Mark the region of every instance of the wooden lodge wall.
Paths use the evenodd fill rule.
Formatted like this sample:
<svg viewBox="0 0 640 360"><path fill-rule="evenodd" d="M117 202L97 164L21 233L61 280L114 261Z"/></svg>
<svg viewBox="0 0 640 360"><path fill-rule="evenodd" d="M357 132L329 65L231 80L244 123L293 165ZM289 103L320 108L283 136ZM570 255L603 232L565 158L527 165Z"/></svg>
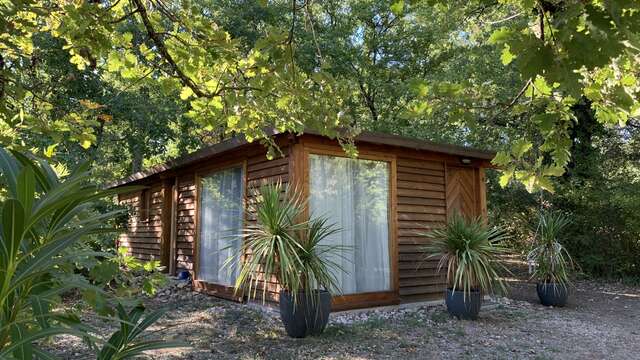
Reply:
<svg viewBox="0 0 640 360"><path fill-rule="evenodd" d="M118 242L118 246L123 246L128 248L128 254L142 260L160 259L161 255L162 232L163 194L163 188L158 184L145 191L139 191L123 195L120 195L120 203L129 207L129 215L127 225L127 232L120 235ZM149 214L143 214L146 210ZM145 202L146 195L148 197Z"/></svg>
<svg viewBox="0 0 640 360"><path fill-rule="evenodd" d="M484 195L484 179L480 167L487 164L474 159L468 166L461 164L460 157L431 152L421 151L391 146L360 143L357 147L360 155L391 155L396 159L395 199L392 199L392 207L396 207L396 215L392 214L391 220L395 221L398 264L391 264L392 269L396 268L399 302L427 301L441 299L446 285L444 274L437 272L438 259L426 260L421 248L426 243L426 239L418 235L445 224L449 215L456 211L471 217L486 214L486 199ZM318 146L340 152L340 148L335 142L323 137L305 135L300 142L311 147ZM452 168L455 172L455 186L447 186Z"/></svg>
<svg viewBox="0 0 640 360"><path fill-rule="evenodd" d="M460 157L390 146L363 143L357 145L360 153L375 152L393 156L396 165L395 196L392 200L395 211L390 220L394 221L397 264L391 264L398 290L398 302L409 302L441 299L445 285L443 274L436 272L437 260L426 261L420 247L427 241L418 234L443 225L455 211L471 216L486 215L486 204L483 169L479 168L487 163L474 159L470 165L461 165ZM303 157L302 144L309 143L340 149L336 142L317 136L306 135L292 140L287 138L279 143L283 156L270 160L266 160L266 150L260 145L248 145L198 162L194 165L175 170L172 175L149 182L151 198L148 220L140 221L140 192L120 196L120 202L131 207L128 233L121 236L120 245L128 247L132 255L144 260L161 258L161 241L169 241L170 224L165 224L163 232L163 220L170 223L172 214L163 214L163 198L166 209L171 209L171 203L167 204L172 187L167 185L167 178L175 185L175 249L173 259L166 259L175 263L175 269L197 272L197 217L197 177L209 171L240 163L245 167L245 225L255 222L255 214L249 210L255 202L254 191L262 184L280 182L287 184L290 180L298 186L304 186L303 175L307 160ZM266 282L268 301L277 301L279 288L273 278ZM229 293L223 293L219 289L200 284L201 288L213 294L229 297Z"/></svg>
<svg viewBox="0 0 640 360"><path fill-rule="evenodd" d="M191 272L192 278L197 279L197 204L198 189L196 184L198 176L233 165L242 164L245 169L245 224L255 222L255 214L250 211L251 205L255 203L255 192L261 185L280 182L285 186L289 181L289 154L290 148L286 142L279 143L281 155L269 161L266 156L266 150L262 145L248 146L233 152L220 155L176 172L173 178L176 184L175 255L172 259L168 257L168 262L174 261L176 273L183 270ZM148 184L154 196L150 212L153 216L147 221L141 221L141 209L145 206L140 191L119 196L120 204L128 205L131 209L126 233L120 236L119 245L129 247L129 254L142 260L160 259L163 235L162 222L162 207L165 192L171 192L170 187L163 188L162 184L167 181L157 180ZM196 287L213 294L235 299L231 290L200 283ZM266 301L278 301L279 286L272 278L268 283L266 297ZM167 216L165 221L171 221L171 217ZM171 229L165 229L166 234ZM171 208L169 203L167 209Z"/></svg>
<svg viewBox="0 0 640 360"><path fill-rule="evenodd" d="M398 210L397 217L398 225L399 271L399 293L401 300L406 302L428 300L440 297L443 290L443 277L436 272L437 261L425 261L425 254L419 249L427 242L419 234L435 227L442 226L446 221L445 163L441 161L424 161L400 156L397 161Z"/></svg>

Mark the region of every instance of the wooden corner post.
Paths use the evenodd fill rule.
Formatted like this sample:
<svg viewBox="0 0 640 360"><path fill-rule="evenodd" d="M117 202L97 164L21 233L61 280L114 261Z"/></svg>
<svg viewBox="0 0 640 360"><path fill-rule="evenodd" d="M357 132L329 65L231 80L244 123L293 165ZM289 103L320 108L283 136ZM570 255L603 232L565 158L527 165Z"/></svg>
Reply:
<svg viewBox="0 0 640 360"><path fill-rule="evenodd" d="M173 227L172 215L173 213L173 188L174 182L173 178L167 178L163 180L162 187L162 191L163 201L161 217L161 234L160 258L161 266L165 266L165 271L171 273L171 254L172 250L171 243Z"/></svg>

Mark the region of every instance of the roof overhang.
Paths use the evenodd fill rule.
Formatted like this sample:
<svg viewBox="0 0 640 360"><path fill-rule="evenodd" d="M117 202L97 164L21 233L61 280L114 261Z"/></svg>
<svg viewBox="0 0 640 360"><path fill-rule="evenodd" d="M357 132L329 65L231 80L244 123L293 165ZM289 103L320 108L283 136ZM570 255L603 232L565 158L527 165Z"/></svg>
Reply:
<svg viewBox="0 0 640 360"><path fill-rule="evenodd" d="M355 142L360 142L383 145L407 148L417 150L426 151L489 161L495 157L495 152L457 145L437 143L429 141L395 135L369 132L363 132L355 138ZM197 162L234 149L250 144L244 137L236 137L214 145L209 146L189 154L166 162L133 174L117 181L107 184L108 189L121 186L138 181L163 173L193 164ZM322 136L319 132L307 131L307 134ZM274 132L271 136L280 135Z"/></svg>

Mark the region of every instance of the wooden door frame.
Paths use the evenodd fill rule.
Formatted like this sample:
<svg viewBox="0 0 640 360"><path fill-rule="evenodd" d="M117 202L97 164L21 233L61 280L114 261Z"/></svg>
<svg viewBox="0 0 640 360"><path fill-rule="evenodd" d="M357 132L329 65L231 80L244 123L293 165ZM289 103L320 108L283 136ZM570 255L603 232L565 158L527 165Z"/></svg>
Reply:
<svg viewBox="0 0 640 360"><path fill-rule="evenodd" d="M332 310L337 311L349 309L397 304L400 302L399 291L398 251L397 232L397 198L396 194L397 168L397 155L367 150L360 150L356 159L382 161L389 163L388 222L389 262L390 272L390 290L334 296L332 300ZM301 151L296 153L301 155L303 159L297 159L293 161L302 161L301 171L296 174L303 176L298 183L302 185L302 191L304 199L309 199L310 188L309 159L310 154L319 155L324 155L349 158L339 145L329 145L303 141L293 146L301 146ZM309 210L307 206L304 217L309 218Z"/></svg>
<svg viewBox="0 0 640 360"><path fill-rule="evenodd" d="M206 292L207 294L229 299L236 301L243 301L243 294L237 294L234 287L221 284L210 283L203 280L198 280L199 266L200 225L201 203L200 198L202 182L202 178L218 172L233 168L241 168L242 172L241 180L242 192L242 227L246 227L246 220L247 184L247 159L235 159L229 161L221 162L217 164L203 167L194 172L195 191L194 198L195 205L194 220L195 225L194 242L193 273L193 285L195 290ZM241 257L240 262L244 262L244 257Z"/></svg>

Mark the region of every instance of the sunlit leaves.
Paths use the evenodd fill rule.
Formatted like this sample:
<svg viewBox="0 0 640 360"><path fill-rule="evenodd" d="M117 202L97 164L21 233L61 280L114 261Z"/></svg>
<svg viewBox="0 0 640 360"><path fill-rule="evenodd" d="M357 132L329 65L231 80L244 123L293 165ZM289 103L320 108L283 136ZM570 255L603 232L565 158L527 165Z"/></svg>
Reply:
<svg viewBox="0 0 640 360"><path fill-rule="evenodd" d="M503 65L507 65L511 63L516 57L513 53L511 53L509 45L505 45L502 51L501 56L501 60Z"/></svg>
<svg viewBox="0 0 640 360"><path fill-rule="evenodd" d="M486 42L496 46L502 64L515 67L526 85L521 94L517 96L509 109L513 115L518 116L530 112L534 112L529 118L534 130L542 136L542 141L532 142L528 139L510 140L510 149L499 153L493 163L502 166L505 172L500 182L504 186L513 178L525 184L529 190L545 189L551 191L552 187L548 177L561 175L570 158L571 141L569 129L575 120L571 107L580 101L587 101L599 121L606 124L624 126L630 117L640 115L639 90L637 79L640 66L640 49L637 35L640 31L640 3L623 0L613 0L605 4L599 1L563 2L561 6L550 2L542 3L530 0L504 0L501 5L511 6L518 20L507 25L501 20L501 27L493 30ZM477 6L487 6L482 1L477 1ZM534 150L536 155L526 156L528 152Z"/></svg>
<svg viewBox="0 0 640 360"><path fill-rule="evenodd" d="M393 14L397 16L401 16L403 12L404 8L404 1L402 0L396 0L395 2L391 4L390 9L393 13Z"/></svg>
<svg viewBox="0 0 640 360"><path fill-rule="evenodd" d="M87 62L82 56L78 54L74 54L71 58L70 60L72 64L75 64L78 68L80 70L84 70L88 64L88 60Z"/></svg>
<svg viewBox="0 0 640 360"><path fill-rule="evenodd" d="M9 78L3 90L6 95L0 105L0 141L18 144L22 133L44 134L55 142L69 139L88 149L97 142L96 127L119 120L107 109L89 109L76 102L80 97L71 96L67 107L52 110L50 102L55 95L12 75L28 76L34 55L40 50L32 39L46 32L60 41L80 77L100 76L120 90L154 89L184 105L197 128L227 136L241 132L250 140L267 141L265 128L297 132L310 128L327 135L337 136L339 128L347 145L349 135L368 128L396 131L409 127L411 134L421 135L414 126L432 118L461 133L454 138L463 142L465 136L477 136L477 129L485 129L502 141L509 158L504 167L523 172L516 179L552 176L544 166L562 167L568 163L573 104L587 101L600 121L609 125L624 125L630 117L640 116L638 60L640 45L640 3L629 1L572 1L556 6L531 0L471 1L457 7L445 0L411 1L391 0L378 3L361 2L327 24L316 20L314 32L309 27L314 19L307 19L291 32L279 19L255 31L255 41L231 37L236 28L223 29L213 5L204 2L172 3L167 12L144 1L88 2L64 2L57 8L40 1L20 2L3 9L2 17L10 24L0 42ZM507 80L483 76L493 64L506 65L505 72L519 74ZM471 75L451 80L467 62L477 61L478 56L486 57ZM317 2L311 8L329 19L337 8ZM265 1L266 6L289 10L289 5ZM470 59L456 59L456 52L466 50ZM518 88L506 96L504 87ZM483 8L476 18L466 15ZM514 124L522 133L514 136ZM529 142L525 147L515 139Z"/></svg>
<svg viewBox="0 0 640 360"><path fill-rule="evenodd" d="M520 139L514 142L513 142L511 150L513 157L518 160L522 158L525 153L529 151L532 148L533 144L529 141L524 139Z"/></svg>
<svg viewBox="0 0 640 360"><path fill-rule="evenodd" d="M513 171L503 171L499 179L499 185L504 188L505 187L508 185L513 175Z"/></svg>
<svg viewBox="0 0 640 360"><path fill-rule="evenodd" d="M183 87L180 93L180 97L182 100L186 100L192 96L194 94L192 89L189 87Z"/></svg>
<svg viewBox="0 0 640 360"><path fill-rule="evenodd" d="M412 79L409 83L410 88L416 95L420 97L424 97L428 95L429 89L429 87L426 81L422 79Z"/></svg>

